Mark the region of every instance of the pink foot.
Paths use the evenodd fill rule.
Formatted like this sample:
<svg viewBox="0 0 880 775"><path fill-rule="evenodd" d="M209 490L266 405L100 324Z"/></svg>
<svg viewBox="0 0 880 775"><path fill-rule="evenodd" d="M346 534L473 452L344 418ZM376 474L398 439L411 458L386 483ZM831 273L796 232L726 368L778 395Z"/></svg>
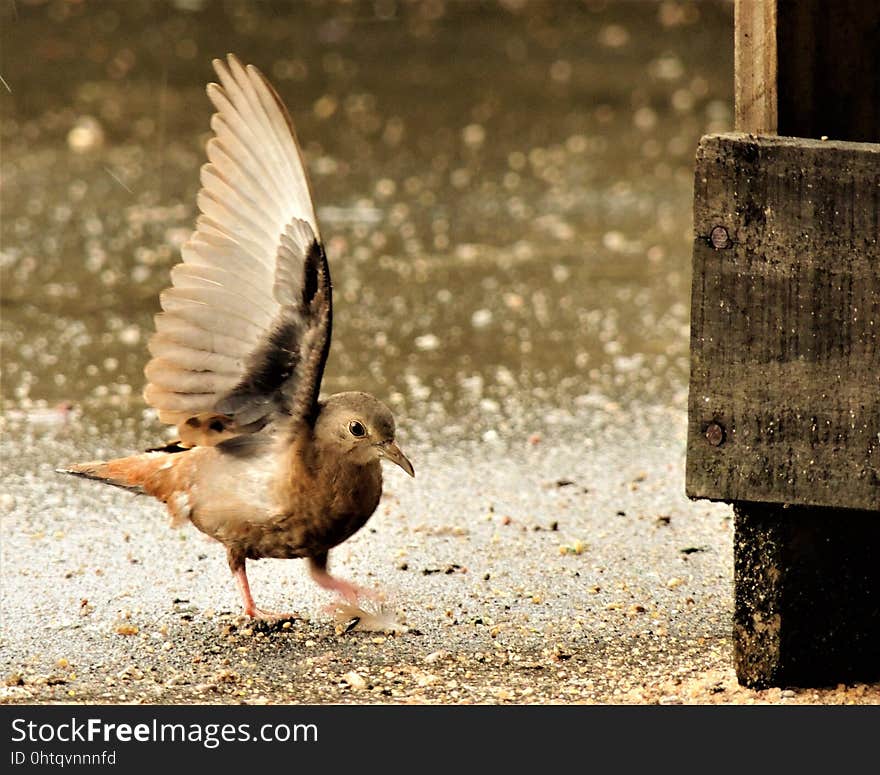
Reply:
<svg viewBox="0 0 880 775"><path fill-rule="evenodd" d="M270 623L286 620L290 620L298 618L296 613L284 613L265 610L253 606L245 609L244 613L249 617L255 620Z"/></svg>
<svg viewBox="0 0 880 775"><path fill-rule="evenodd" d="M357 605L360 599L364 597L373 600L377 600L381 598L380 594L374 590L356 585L343 579L330 575L325 569L312 562L310 566L310 574L313 579L321 588L338 593L344 600L353 605ZM331 610L335 610L335 606L330 606Z"/></svg>
<svg viewBox="0 0 880 775"><path fill-rule="evenodd" d="M240 590L245 615L253 619L269 623L287 619L293 619L297 618L296 614L274 612L258 608L255 604L249 585L244 565L244 563L234 571L235 578Z"/></svg>

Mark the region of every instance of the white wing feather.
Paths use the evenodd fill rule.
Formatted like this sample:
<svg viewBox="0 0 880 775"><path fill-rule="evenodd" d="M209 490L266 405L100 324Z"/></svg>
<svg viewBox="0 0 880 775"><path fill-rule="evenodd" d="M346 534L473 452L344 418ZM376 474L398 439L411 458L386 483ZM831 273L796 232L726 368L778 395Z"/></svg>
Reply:
<svg viewBox="0 0 880 775"><path fill-rule="evenodd" d="M264 344L283 305L293 304L309 242L320 237L303 161L289 117L259 71L231 56L213 63L221 84L210 84L206 91L216 110L210 124L215 135L207 144L208 163L202 167L198 207L200 212L195 231L181 250L182 262L172 269L172 286L161 295L162 312L156 318L156 331L148 346L153 357L144 371L148 381L144 395L165 423L181 425L193 415L212 412L217 401L240 381L247 366L247 359ZM304 222L312 231L297 226L296 221Z"/></svg>

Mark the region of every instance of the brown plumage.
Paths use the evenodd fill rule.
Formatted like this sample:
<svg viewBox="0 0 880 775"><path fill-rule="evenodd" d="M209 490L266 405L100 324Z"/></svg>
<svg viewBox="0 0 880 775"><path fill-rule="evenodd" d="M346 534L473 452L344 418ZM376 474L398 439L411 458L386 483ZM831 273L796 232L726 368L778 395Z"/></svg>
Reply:
<svg viewBox="0 0 880 775"><path fill-rule="evenodd" d="M172 286L161 295L161 309L149 347L152 357L146 367L145 400L158 411L160 419L176 426L180 439L161 448L115 460L70 466L62 471L148 494L165 503L174 526L190 523L224 545L248 616L276 618L255 606L246 575L246 559L305 557L316 582L355 603L362 590L327 573L327 552L360 529L377 508L382 490L381 458L389 459L414 476L413 467L395 442L394 416L382 402L367 393L345 392L319 400L320 385L330 345L332 322L332 290L329 270L296 137L284 104L260 72L231 56L213 63L222 85L210 84L207 93L216 107L198 201L201 213L192 237L182 248L182 261L171 270Z"/></svg>

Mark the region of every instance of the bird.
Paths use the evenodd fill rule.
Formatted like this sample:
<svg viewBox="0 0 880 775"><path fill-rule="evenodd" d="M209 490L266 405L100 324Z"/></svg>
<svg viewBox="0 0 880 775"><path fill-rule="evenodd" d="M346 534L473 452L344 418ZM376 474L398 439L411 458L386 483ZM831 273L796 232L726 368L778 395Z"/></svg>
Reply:
<svg viewBox="0 0 880 775"><path fill-rule="evenodd" d="M171 268L171 285L160 294L160 307L149 342L143 396L163 423L176 427L175 440L126 457L77 464L56 470L152 496L165 504L173 527L190 524L223 545L247 616L272 622L289 615L257 608L250 587L245 563L263 558L305 558L313 581L350 604L373 593L329 572L328 553L362 528L377 508L383 490L382 459L415 476L412 464L397 443L395 418L386 404L366 392L348 391L323 397L320 390L331 341L333 311L330 269L294 124L280 96L260 70L232 55L212 61L219 83L208 83L207 92L214 109L197 199L199 213L192 236L181 246L181 260Z"/></svg>

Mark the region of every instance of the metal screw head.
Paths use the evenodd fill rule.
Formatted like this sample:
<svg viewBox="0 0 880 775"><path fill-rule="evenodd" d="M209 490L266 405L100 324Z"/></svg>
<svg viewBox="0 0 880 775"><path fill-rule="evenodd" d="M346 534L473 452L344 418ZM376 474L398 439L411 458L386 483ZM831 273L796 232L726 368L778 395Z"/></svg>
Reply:
<svg viewBox="0 0 880 775"><path fill-rule="evenodd" d="M726 436L725 429L720 424L713 422L708 424L705 430L704 435L706 439L711 446L717 447L724 443Z"/></svg>
<svg viewBox="0 0 880 775"><path fill-rule="evenodd" d="M716 250L729 248L732 243L727 229L723 226L718 225L713 228L710 234L710 241L712 245Z"/></svg>

